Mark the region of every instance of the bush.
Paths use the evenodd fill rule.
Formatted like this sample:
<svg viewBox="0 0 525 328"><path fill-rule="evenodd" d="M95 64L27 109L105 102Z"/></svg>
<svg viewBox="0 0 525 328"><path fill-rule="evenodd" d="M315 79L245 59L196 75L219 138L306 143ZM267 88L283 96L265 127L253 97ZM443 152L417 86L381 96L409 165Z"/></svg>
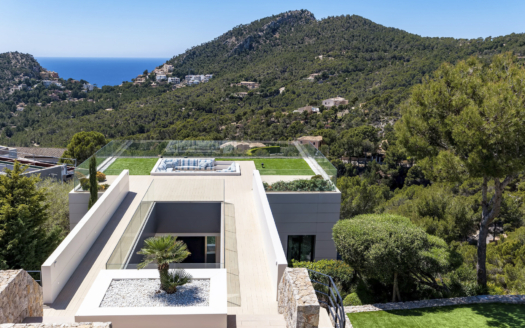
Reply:
<svg viewBox="0 0 525 328"><path fill-rule="evenodd" d="M98 182L102 182L106 180L106 176L105 174L101 172L97 172L96 175Z"/></svg>
<svg viewBox="0 0 525 328"><path fill-rule="evenodd" d="M281 151L280 146L268 146L266 147L257 147L247 150L246 154L249 156L257 155L258 156L264 156L261 154L269 154L280 153Z"/></svg>
<svg viewBox="0 0 525 328"><path fill-rule="evenodd" d="M180 270L169 271L166 273L160 275L161 284L163 290L165 290L167 294L172 294L177 291L177 287L182 286L188 283L192 280L192 276L183 269L178 269Z"/></svg>
<svg viewBox="0 0 525 328"><path fill-rule="evenodd" d="M344 306L356 306L363 305L363 303L357 294L358 293L352 293L350 294L344 298L343 303Z"/></svg>
<svg viewBox="0 0 525 328"><path fill-rule="evenodd" d="M298 261L292 260L291 267L298 268L305 268L325 274L331 276L338 288L340 292L343 291L346 293L350 291L351 284L354 277L354 270L349 265L342 261L336 260L321 260L312 262L306 261ZM319 281L321 279L315 279Z"/></svg>
<svg viewBox="0 0 525 328"><path fill-rule="evenodd" d="M331 191L335 190L334 186L331 182L327 180L317 179L311 180L296 180L288 182L283 181L279 181L274 183L270 185L266 183L263 184L266 191L276 191L274 192L283 191Z"/></svg>

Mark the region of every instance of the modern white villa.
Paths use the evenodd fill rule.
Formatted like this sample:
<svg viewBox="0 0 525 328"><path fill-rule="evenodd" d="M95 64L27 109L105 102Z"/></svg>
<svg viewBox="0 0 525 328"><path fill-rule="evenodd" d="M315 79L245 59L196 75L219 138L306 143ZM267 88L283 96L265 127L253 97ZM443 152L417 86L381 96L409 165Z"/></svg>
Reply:
<svg viewBox="0 0 525 328"><path fill-rule="evenodd" d="M70 192L70 216L71 232L42 266L42 285L45 304L43 322L63 323L70 322L111 322L113 327L289 327L290 315L286 313L288 288L283 286L285 271L292 260L307 261L338 258L332 238L332 228L339 218L341 194L334 185L336 170L325 157L311 145L292 142L245 142L249 147L235 147L234 143L223 141L113 141L95 154L99 171L105 173L109 188L99 194L99 200L88 210L89 193L83 184L88 174L88 161L78 166L75 173L75 189ZM154 263L139 271L136 266L144 259L138 252L148 237L170 235L185 242L191 255L181 263L171 264L170 269L182 268L192 275L196 285L175 293L193 295L165 304L143 303L135 287L135 282L160 278ZM327 311L322 308L316 323L320 327L332 327ZM116 302L110 291L119 284L128 289Z"/></svg>

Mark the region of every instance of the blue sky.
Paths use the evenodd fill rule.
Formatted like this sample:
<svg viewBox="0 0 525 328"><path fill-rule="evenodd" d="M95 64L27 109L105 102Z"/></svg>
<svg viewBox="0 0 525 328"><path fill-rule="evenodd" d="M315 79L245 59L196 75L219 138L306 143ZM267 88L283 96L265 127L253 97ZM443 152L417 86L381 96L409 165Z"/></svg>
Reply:
<svg viewBox="0 0 525 328"><path fill-rule="evenodd" d="M19 51L32 54L38 57L150 57L169 58L184 51L190 47L213 39L235 26L274 14L296 9L307 9L314 13L317 19L333 16L352 14L360 15L382 25L394 27L423 36L444 36L460 38L475 38L525 32L525 0L471 1L458 0L424 1L354 0L332 1L288 0L234 1L126 0L96 0L86 1L70 0L66 1L52 0L0 0L0 52Z"/></svg>

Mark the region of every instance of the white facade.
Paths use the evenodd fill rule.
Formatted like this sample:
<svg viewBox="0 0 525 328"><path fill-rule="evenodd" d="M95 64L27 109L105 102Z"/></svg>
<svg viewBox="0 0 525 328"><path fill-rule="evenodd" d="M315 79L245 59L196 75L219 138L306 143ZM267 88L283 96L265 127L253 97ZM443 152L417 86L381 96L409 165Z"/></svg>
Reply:
<svg viewBox="0 0 525 328"><path fill-rule="evenodd" d="M167 80L167 76L165 75L156 75L156 80L159 81Z"/></svg>
<svg viewBox="0 0 525 328"><path fill-rule="evenodd" d="M169 77L168 79L168 83L180 84L178 83L180 83L180 79L177 77Z"/></svg>

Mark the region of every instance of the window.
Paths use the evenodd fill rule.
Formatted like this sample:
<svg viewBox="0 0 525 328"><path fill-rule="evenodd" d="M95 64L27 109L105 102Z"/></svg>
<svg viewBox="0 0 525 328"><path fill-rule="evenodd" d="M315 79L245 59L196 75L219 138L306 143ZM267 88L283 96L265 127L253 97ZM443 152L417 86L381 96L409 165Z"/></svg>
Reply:
<svg viewBox="0 0 525 328"><path fill-rule="evenodd" d="M217 238L214 236L207 236L206 249L206 263L216 263L216 242Z"/></svg>
<svg viewBox="0 0 525 328"><path fill-rule="evenodd" d="M315 235L288 235L287 259L290 264L292 259L298 261L313 261L315 257L314 248L315 250Z"/></svg>

